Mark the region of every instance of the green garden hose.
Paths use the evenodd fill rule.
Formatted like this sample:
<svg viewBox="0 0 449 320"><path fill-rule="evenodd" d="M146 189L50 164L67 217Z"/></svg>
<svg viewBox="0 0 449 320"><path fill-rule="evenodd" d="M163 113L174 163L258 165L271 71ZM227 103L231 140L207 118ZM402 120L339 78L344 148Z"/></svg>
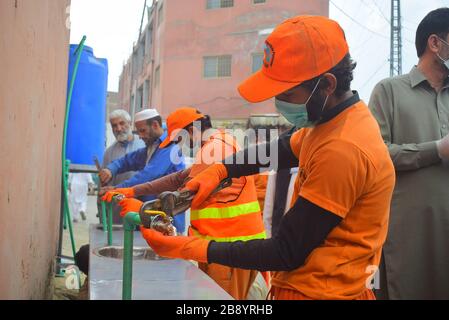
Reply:
<svg viewBox="0 0 449 320"><path fill-rule="evenodd" d="M76 51L75 52L76 56L76 60L74 66L72 77L70 81L70 85L67 98L65 114L64 129L63 133L62 156L62 168L63 190L64 212L66 216L66 221L68 225L70 235L73 258L76 254L76 248L71 217L69 208L68 195L68 181L69 163L67 163L66 154L67 131L72 97L74 86L82 53L84 49L84 45L86 40L86 36L83 37Z"/></svg>

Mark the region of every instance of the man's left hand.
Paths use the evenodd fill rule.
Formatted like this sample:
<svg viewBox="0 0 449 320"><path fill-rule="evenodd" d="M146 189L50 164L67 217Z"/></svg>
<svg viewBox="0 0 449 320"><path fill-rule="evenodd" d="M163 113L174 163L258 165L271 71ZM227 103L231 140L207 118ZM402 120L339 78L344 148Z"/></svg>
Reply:
<svg viewBox="0 0 449 320"><path fill-rule="evenodd" d="M125 217L129 212L132 212L139 213L143 204L143 202L139 200L132 198L126 198L124 199L118 203L119 205L122 209L120 213L121 217Z"/></svg>
<svg viewBox="0 0 449 320"><path fill-rule="evenodd" d="M442 160L449 160L449 134L442 139L437 142L437 146L439 155Z"/></svg>

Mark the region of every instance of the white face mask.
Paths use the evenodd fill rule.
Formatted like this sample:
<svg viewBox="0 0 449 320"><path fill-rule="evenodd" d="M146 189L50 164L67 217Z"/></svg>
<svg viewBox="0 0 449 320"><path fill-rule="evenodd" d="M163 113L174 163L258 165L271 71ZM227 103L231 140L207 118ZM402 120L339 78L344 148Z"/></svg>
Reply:
<svg viewBox="0 0 449 320"><path fill-rule="evenodd" d="M438 52L437 55L439 58L441 60L448 70L449 70L449 58L447 59L443 59ZM440 38L438 39L441 41L449 47L449 43L444 40Z"/></svg>

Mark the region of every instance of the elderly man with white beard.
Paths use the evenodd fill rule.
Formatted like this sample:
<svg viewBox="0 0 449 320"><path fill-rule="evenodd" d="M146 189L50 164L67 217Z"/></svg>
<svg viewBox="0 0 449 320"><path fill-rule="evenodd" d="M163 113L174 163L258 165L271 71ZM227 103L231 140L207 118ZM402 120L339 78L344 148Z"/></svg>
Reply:
<svg viewBox="0 0 449 320"><path fill-rule="evenodd" d="M105 168L112 162L128 154L145 147L144 141L132 133L132 122L131 117L127 111L120 109L110 112L109 119L112 130L116 140L110 147L108 147L104 154L102 167ZM136 173L133 171L129 171L115 176L108 183L109 186L115 186L131 178ZM121 224L122 219L119 214L121 208L117 207L114 208L113 221L114 224Z"/></svg>
<svg viewBox="0 0 449 320"><path fill-rule="evenodd" d="M109 118L113 133L117 141L113 144L105 151L103 159L103 169L105 167L115 160L120 158L129 153L145 147L145 143L137 135L133 135L132 130L132 123L131 118L127 111L119 109L110 113ZM129 179L136 173L131 171L115 176L109 183L109 185L114 186L120 184L120 183Z"/></svg>

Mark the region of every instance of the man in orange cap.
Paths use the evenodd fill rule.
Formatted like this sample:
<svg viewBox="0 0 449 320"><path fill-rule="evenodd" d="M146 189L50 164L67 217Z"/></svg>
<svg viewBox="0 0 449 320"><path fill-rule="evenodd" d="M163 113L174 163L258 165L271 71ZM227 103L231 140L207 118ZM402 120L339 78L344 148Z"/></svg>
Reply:
<svg viewBox="0 0 449 320"><path fill-rule="evenodd" d="M165 191L174 191L184 186L185 182L197 176L208 167L239 151L239 147L234 137L222 131L212 129L210 118L202 114L194 108L187 107L178 109L167 117L168 137L160 144L160 148L165 148L174 143L187 143L190 148L199 147L193 167L192 168L143 184L127 189L116 189L106 194L104 200L111 201L113 196L118 193L129 197L119 203L123 208L122 214L132 211L139 212L143 202L129 198L158 194ZM242 177L233 179L231 186L214 194L201 204L191 206L191 226L189 230L190 235L206 241L227 242L245 241L265 238L265 232L253 177ZM206 273L231 295L236 299L246 299L250 288L257 275L257 271L232 268L216 264L209 264L205 261L200 261L199 268Z"/></svg>
<svg viewBox="0 0 449 320"><path fill-rule="evenodd" d="M151 247L160 255L220 264L240 268L274 272L272 283L272 297L276 299L375 299L370 282L380 260L382 247L387 236L390 205L395 179L394 168L376 122L366 105L350 87L355 66L350 57L344 32L336 22L325 17L299 16L286 20L267 38L263 68L239 87L240 94L250 102L259 102L275 97L277 110L300 129L291 135L282 136L275 142L277 147L271 156L271 167L277 161L277 169L299 167L291 209L283 217L277 234L272 239L225 243L194 237L167 237L153 230L143 230L144 236ZM263 163L236 165L226 160L204 170L186 184L186 188L196 193L192 206L201 206L223 179L257 174ZM257 145L243 151L238 156L258 155Z"/></svg>

